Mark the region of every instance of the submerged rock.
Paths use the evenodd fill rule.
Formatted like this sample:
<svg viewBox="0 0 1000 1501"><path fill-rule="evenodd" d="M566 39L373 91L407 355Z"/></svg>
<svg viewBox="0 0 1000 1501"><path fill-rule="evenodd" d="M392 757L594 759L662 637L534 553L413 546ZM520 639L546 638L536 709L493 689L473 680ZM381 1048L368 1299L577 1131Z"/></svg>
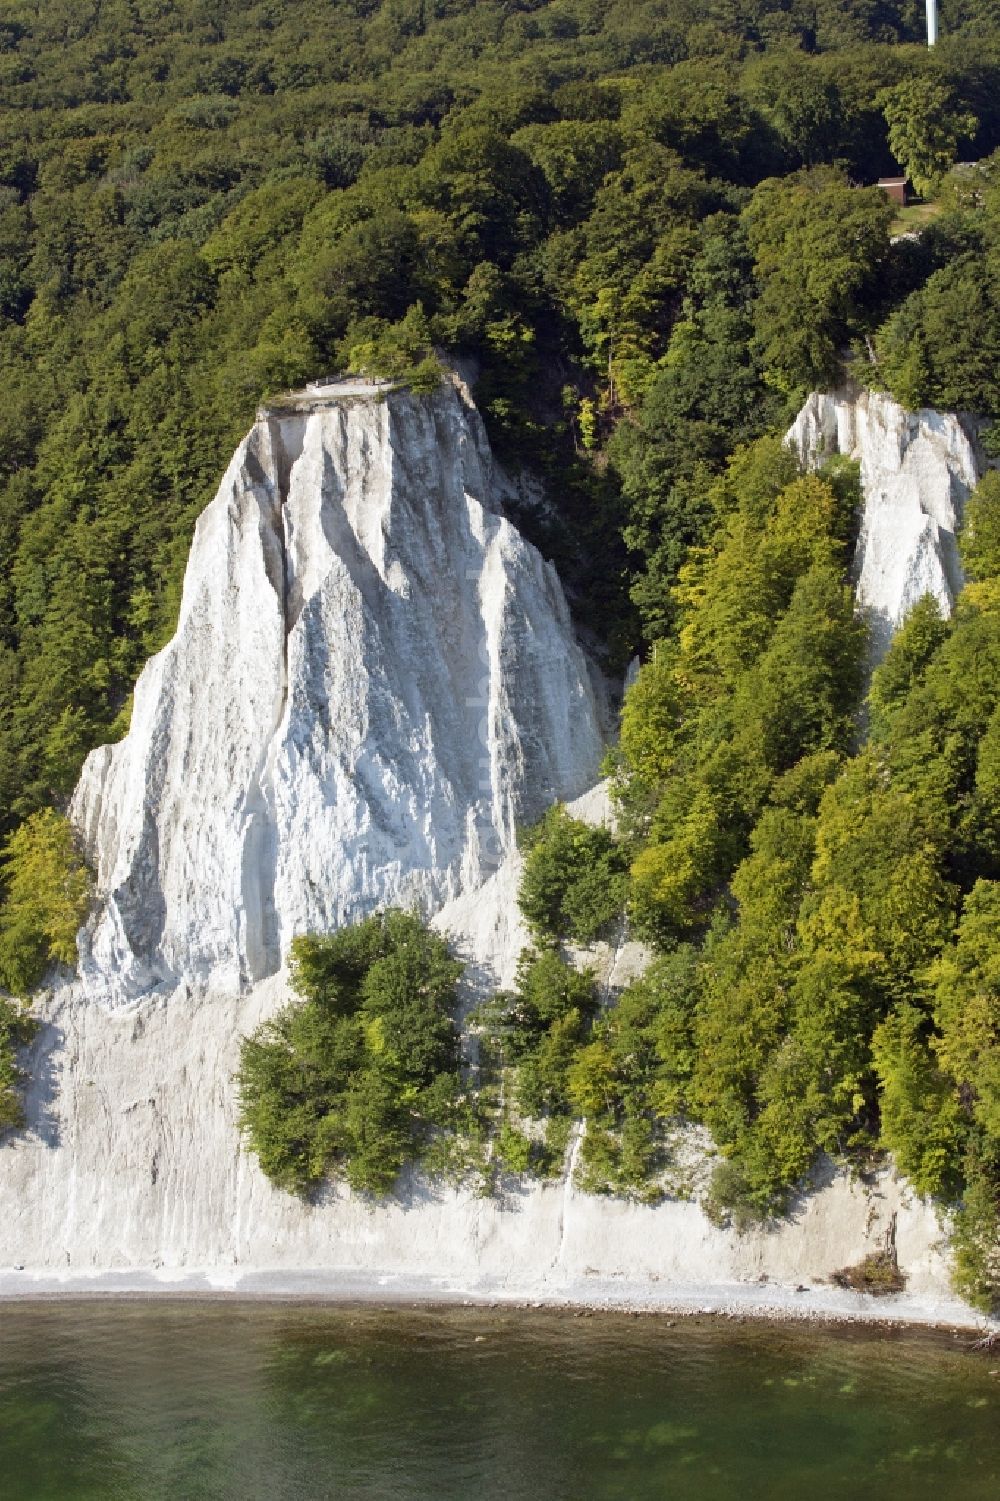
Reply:
<svg viewBox="0 0 1000 1501"><path fill-rule="evenodd" d="M89 756L70 809L97 875L99 910L81 945L81 972L90 992L114 1003L178 982L239 990L278 970L297 931L332 928L384 903L418 903L428 911L483 884L515 844L515 826L594 782L603 746L601 707L555 571L499 512L500 483L482 425L463 386L454 380L428 398L356 384L325 387L260 413L196 527L176 635L139 677L128 737Z"/></svg>
<svg viewBox="0 0 1000 1501"><path fill-rule="evenodd" d="M911 413L883 393L857 389L809 396L785 439L809 468L838 453L859 461L864 506L855 558L855 583L858 603L869 619L874 658L882 658L893 634L915 602L929 593L948 616L963 580L956 542L965 501L981 476L983 465L972 425L956 415L925 409Z"/></svg>

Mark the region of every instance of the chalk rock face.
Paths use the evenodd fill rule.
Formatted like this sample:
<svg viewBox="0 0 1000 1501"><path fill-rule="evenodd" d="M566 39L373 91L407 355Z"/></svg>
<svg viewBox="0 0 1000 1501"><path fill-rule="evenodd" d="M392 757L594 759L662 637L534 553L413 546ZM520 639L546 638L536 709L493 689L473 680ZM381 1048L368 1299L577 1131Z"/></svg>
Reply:
<svg viewBox="0 0 1000 1501"><path fill-rule="evenodd" d="M360 383L315 389L258 416L196 528L176 636L139 677L128 737L89 756L70 810L97 874L99 909L81 945L81 974L89 992L113 1003L178 984L240 990L278 970L296 932L333 927L381 904L416 902L429 910L480 886L514 846L515 824L536 817L555 799L576 796L594 781L603 745L601 705L555 572L501 515L496 498L500 483L478 415L456 380L431 396L381 392Z"/></svg>
<svg viewBox="0 0 1000 1501"><path fill-rule="evenodd" d="M920 597L931 593L947 616L963 580L955 539L966 497L981 477L982 463L973 432L959 417L927 409L910 413L885 394L850 389L833 394L811 393L786 438L805 465L813 467L835 453L859 460L865 502L854 568L858 603L869 617L874 657L884 656L893 632Z"/></svg>

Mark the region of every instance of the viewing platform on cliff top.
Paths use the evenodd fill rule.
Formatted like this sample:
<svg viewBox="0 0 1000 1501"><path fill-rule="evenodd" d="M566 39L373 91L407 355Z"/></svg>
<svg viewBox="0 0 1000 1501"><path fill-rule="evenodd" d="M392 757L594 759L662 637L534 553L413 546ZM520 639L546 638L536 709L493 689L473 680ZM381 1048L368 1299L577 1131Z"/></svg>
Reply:
<svg viewBox="0 0 1000 1501"><path fill-rule="evenodd" d="M381 397L397 387L399 382L373 377L343 373L309 382L303 389L281 393L262 402L257 411L258 421L269 416L287 414L291 412L307 413L333 406L348 400L368 400Z"/></svg>

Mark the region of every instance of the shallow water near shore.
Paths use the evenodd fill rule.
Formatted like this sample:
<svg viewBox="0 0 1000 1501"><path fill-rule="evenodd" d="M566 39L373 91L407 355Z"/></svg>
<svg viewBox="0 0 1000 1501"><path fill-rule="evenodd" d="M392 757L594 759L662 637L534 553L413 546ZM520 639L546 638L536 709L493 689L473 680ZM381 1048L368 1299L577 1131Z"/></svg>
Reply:
<svg viewBox="0 0 1000 1501"><path fill-rule="evenodd" d="M885 1501L975 1501L1000 1495L1000 1375L1000 1358L971 1355L951 1335L513 1310L366 1308L259 1303L101 1301L0 1305L0 1491L7 1501L370 1501L557 1501L623 1497L625 1501L722 1501L735 1496L816 1501L864 1494Z"/></svg>

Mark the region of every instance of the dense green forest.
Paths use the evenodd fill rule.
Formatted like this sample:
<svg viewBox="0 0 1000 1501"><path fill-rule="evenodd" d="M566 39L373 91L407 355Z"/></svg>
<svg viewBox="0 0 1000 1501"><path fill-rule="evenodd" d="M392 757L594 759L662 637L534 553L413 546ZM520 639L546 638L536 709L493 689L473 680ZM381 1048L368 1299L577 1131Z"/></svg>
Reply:
<svg viewBox="0 0 1000 1501"><path fill-rule="evenodd" d="M845 583L858 496L848 469L804 478L774 439L807 389L852 375L914 403L1000 414L1000 14L993 0L941 0L942 41L928 53L920 0L220 0L7 0L0 23L0 814L7 899L0 917L0 984L23 993L49 958L63 958L86 884L50 810L63 808L87 749L124 731L135 675L172 629L192 526L261 398L323 372L361 367L427 383L439 350L474 363L476 396L500 454L547 478L554 514L522 523L561 569L580 620L599 629L616 668L638 649L647 663L626 707L618 772L623 840L600 843L554 814L529 853L525 909L536 937L513 1002L501 998L484 1024L500 1067L517 1071L519 1110L556 1121L587 1115L585 1170L593 1184L646 1193L663 1155L662 1123L682 1113L707 1123L726 1158L715 1189L720 1214L779 1209L819 1149L862 1152L888 1141L919 1186L964 1203L960 1250L969 1284L996 1291L999 1118L996 489L985 483L965 545L971 582L953 623L920 606L875 679L861 720L863 642ZM661 949L652 971L606 1016L559 958L558 940L604 931L627 891L632 919ZM873 181L901 167L937 209L917 239L893 240L893 212ZM0 1014L0 1098L12 1102L17 1013ZM505 1117L505 1150L524 1162L542 1150Z"/></svg>
<svg viewBox="0 0 1000 1501"><path fill-rule="evenodd" d="M594 901L609 890L615 855L632 854L630 916L660 951L649 970L606 1012L553 1023L531 1057L549 1070L549 1095L523 1094L524 1108L586 1117L582 1178L592 1188L656 1197L669 1183L671 1129L679 1117L706 1124L720 1152L707 1207L740 1226L786 1210L822 1150L862 1168L887 1146L918 1189L956 1206L957 1284L987 1306L1000 1300L1000 474L988 472L967 508L962 547L968 581L950 622L928 598L915 607L872 680L865 707L869 735L859 742L857 709L863 637L844 578L844 553L854 507L850 472L801 477L770 438L735 458L713 491L718 520L712 541L683 568L674 593L681 629L643 668L624 708L617 787L624 836L615 847L561 813L551 813L528 849L521 901L538 943L522 963L522 993L535 965L556 962L561 939L587 940L614 915Z"/></svg>
<svg viewBox="0 0 1000 1501"><path fill-rule="evenodd" d="M137 669L171 631L192 524L263 394L359 362L410 370L433 345L479 359L478 399L502 451L551 475L561 521L542 540L576 590L580 613L602 620L617 658L672 628L670 584L709 520L704 479L737 446L779 422L807 386L834 379L849 341L874 333L887 380L910 398L997 408L997 192L991 167L919 241L890 248L886 203L868 184L893 164L889 135L933 176L958 152L982 160L1000 143L1000 39L989 4L943 6L943 40L932 56L921 45L923 6L840 0L801 3L430 0L290 0L286 3L8 3L0 28L0 352L6 391L0 426L0 831L68 793L87 748L119 731Z"/></svg>

